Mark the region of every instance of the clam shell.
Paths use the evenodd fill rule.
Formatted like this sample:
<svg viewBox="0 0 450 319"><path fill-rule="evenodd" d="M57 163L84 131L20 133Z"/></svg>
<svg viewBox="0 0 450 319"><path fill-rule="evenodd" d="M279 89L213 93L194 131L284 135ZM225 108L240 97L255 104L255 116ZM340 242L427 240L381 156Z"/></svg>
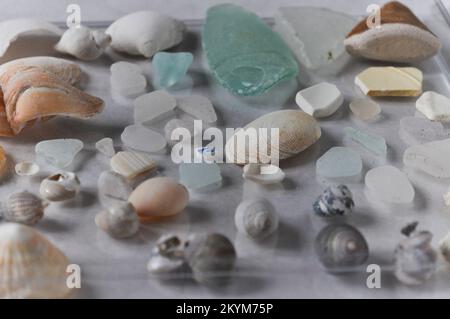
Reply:
<svg viewBox="0 0 450 319"><path fill-rule="evenodd" d="M316 120L311 116L300 110L283 110L266 114L260 117L248 124L241 130L237 131L227 142L225 148L227 161L238 164L259 163L270 163L272 158L285 159L295 155L301 152L316 142L321 137L321 130ZM275 143L270 141L271 132L269 130L266 135L258 133L260 137L253 143L248 143L243 147L243 142L238 140L238 136L243 133L249 128L261 129L279 128L279 144L277 148ZM259 144L264 147L258 147Z"/></svg>
<svg viewBox="0 0 450 319"><path fill-rule="evenodd" d="M9 223L0 225L0 298L61 298L68 297L71 291L66 284L67 276L66 270L69 262L66 256L57 248L37 231L29 227L17 224Z"/></svg>
<svg viewBox="0 0 450 319"><path fill-rule="evenodd" d="M285 178L285 174L278 166L269 164L246 164L243 169L243 178L265 185L279 183Z"/></svg>
<svg viewBox="0 0 450 319"><path fill-rule="evenodd" d="M138 232L139 228L139 219L133 206L131 203L126 202L122 204L114 206L106 210L101 211L95 218L95 222L98 227L113 237L118 238L125 238L130 237L134 235Z"/></svg>
<svg viewBox="0 0 450 319"><path fill-rule="evenodd" d="M279 223L279 219L274 207L270 202L261 198L256 199L252 199L241 202L236 210L235 217L235 224L239 232L251 238L260 239L267 237L276 231Z"/></svg>
<svg viewBox="0 0 450 319"><path fill-rule="evenodd" d="M23 161L15 165L15 171L17 175L22 176L30 176L34 175L38 173L40 169L39 165L36 164L32 162L27 161Z"/></svg>
<svg viewBox="0 0 450 319"><path fill-rule="evenodd" d="M62 172L50 176L45 179L41 182L40 189L40 194L46 199L54 202L67 200L72 198L79 192L80 188L80 182L78 178L75 173L69 172Z"/></svg>
<svg viewBox="0 0 450 319"><path fill-rule="evenodd" d="M369 257L369 251L367 243L362 234L355 227L345 224L333 224L325 227L317 236L315 242L315 251L319 259L319 260L326 269L333 272L345 272L355 270L351 268L363 265Z"/></svg>
<svg viewBox="0 0 450 319"><path fill-rule="evenodd" d="M18 223L29 225L33 225L37 223L43 216L46 205L44 203L40 198L26 191L11 194L8 199L0 204L0 212L3 218L8 221Z"/></svg>

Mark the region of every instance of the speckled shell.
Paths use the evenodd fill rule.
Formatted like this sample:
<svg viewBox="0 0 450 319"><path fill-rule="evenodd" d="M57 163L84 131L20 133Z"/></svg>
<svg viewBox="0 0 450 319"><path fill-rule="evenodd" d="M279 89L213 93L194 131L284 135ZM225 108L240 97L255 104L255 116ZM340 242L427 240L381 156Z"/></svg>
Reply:
<svg viewBox="0 0 450 319"><path fill-rule="evenodd" d="M13 194L5 201L1 203L0 208L0 212L2 217L7 221L29 225L33 225L37 223L43 216L46 205L40 198L26 191Z"/></svg>
<svg viewBox="0 0 450 319"><path fill-rule="evenodd" d="M126 202L126 203L121 204L102 211L96 215L95 222L98 227L113 237L118 238L125 238L130 237L134 235L138 232L140 222L135 210L131 203Z"/></svg>
<svg viewBox="0 0 450 319"><path fill-rule="evenodd" d="M66 271L69 262L66 256L50 242L35 230L27 226L12 223L0 224L0 298L63 298L68 297L72 290L66 285L67 275Z"/></svg>
<svg viewBox="0 0 450 319"><path fill-rule="evenodd" d="M75 173L69 172L63 172L61 173L53 174L42 181L40 187L40 194L47 200L56 202L61 201L67 200L72 198L79 192L80 188L80 182L78 178Z"/></svg>
<svg viewBox="0 0 450 319"><path fill-rule="evenodd" d="M261 198L246 200L240 203L236 210L235 217L235 224L239 232L249 237L256 239L261 239L270 235L276 231L279 223L279 219L274 207L269 201Z"/></svg>
<svg viewBox="0 0 450 319"><path fill-rule="evenodd" d="M317 236L315 242L315 251L319 259L319 260L326 269L332 272L346 272L354 270L353 268L363 264L367 261L369 254L368 244L362 234L355 227L345 224L332 224L323 228Z"/></svg>
<svg viewBox="0 0 450 319"><path fill-rule="evenodd" d="M194 279L203 284L210 285L223 284L230 276L232 271L234 270L236 258L236 252L232 243L228 238L220 234L214 233L208 234L194 234L189 236L185 245L185 258L189 266L193 273Z"/></svg>
<svg viewBox="0 0 450 319"><path fill-rule="evenodd" d="M313 204L313 208L315 212L318 216L325 217L340 216L350 214L354 206L354 203L351 191L344 185L340 185L336 187L332 186L327 188L318 198Z"/></svg>
<svg viewBox="0 0 450 319"><path fill-rule="evenodd" d="M313 117L300 110L283 110L266 114L246 125L243 129L253 128L257 129L262 128L279 128L279 148L272 147L270 140L271 132L267 132L267 137L262 136L265 134L260 134L258 140L253 144L255 147L248 145L239 154L238 145L243 143L237 143L238 130L227 142L225 148L227 161L238 164L259 163L270 163L273 152L278 153L280 160L289 158L301 152L316 142L321 137L321 130L319 125ZM261 151L257 144L267 145L267 152Z"/></svg>
<svg viewBox="0 0 450 319"><path fill-rule="evenodd" d="M140 184L131 194L128 200L135 208L142 222L154 220L155 218L175 215L181 212L186 206L189 199L189 195L187 189L182 185L167 177L156 177L147 180Z"/></svg>

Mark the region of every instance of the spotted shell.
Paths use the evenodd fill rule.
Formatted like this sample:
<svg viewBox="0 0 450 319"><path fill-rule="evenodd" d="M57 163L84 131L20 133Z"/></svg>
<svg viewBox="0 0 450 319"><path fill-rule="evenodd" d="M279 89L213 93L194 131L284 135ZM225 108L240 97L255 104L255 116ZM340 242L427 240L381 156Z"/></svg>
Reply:
<svg viewBox="0 0 450 319"><path fill-rule="evenodd" d="M314 212L319 216L324 217L340 216L349 214L353 210L354 204L352 194L348 187L344 185L340 185L335 187L336 186L329 187L320 195L313 205Z"/></svg>
<svg viewBox="0 0 450 319"><path fill-rule="evenodd" d="M33 225L37 223L43 216L45 207L48 206L40 198L26 191L13 194L5 201L1 203L0 208L0 212L2 217L7 221L19 223L29 225Z"/></svg>

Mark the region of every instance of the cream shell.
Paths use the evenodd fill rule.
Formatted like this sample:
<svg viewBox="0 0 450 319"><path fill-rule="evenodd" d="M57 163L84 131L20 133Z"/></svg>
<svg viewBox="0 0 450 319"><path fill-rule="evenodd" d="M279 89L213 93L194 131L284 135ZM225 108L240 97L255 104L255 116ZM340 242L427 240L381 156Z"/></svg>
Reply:
<svg viewBox="0 0 450 319"><path fill-rule="evenodd" d="M67 200L72 198L79 192L80 188L80 182L78 178L75 173L69 172L62 172L50 176L45 179L41 182L40 188L40 192L41 196L50 201L62 201Z"/></svg>

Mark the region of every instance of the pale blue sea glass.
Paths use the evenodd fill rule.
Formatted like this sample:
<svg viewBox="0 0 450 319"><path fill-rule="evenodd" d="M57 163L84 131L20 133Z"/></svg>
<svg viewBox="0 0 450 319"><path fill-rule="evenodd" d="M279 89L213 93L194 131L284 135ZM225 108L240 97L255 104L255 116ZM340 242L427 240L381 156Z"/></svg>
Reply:
<svg viewBox="0 0 450 319"><path fill-rule="evenodd" d="M189 189L197 191L207 191L216 189L221 186L222 179L219 166L217 164L197 163L182 163L179 167L180 183L184 185Z"/></svg>
<svg viewBox="0 0 450 319"><path fill-rule="evenodd" d="M84 145L83 142L77 139L57 139L53 140L48 140L40 142L35 146L35 151L38 157L42 158L46 162L51 165L55 167L62 168L69 166L72 162L74 158L82 149Z"/></svg>
<svg viewBox="0 0 450 319"><path fill-rule="evenodd" d="M165 52L159 52L154 55L152 62L152 66L153 68L155 85L159 88L167 88L172 86L177 83L180 79L184 77L193 61L193 55L188 52L171 53Z"/></svg>
<svg viewBox="0 0 450 319"><path fill-rule="evenodd" d="M386 157L387 153L387 147L385 139L382 136L365 132L355 129L351 127L345 127L344 130L346 138L348 138L360 144L367 149L372 152L379 156Z"/></svg>
<svg viewBox="0 0 450 319"><path fill-rule="evenodd" d="M349 181L356 181L360 180L362 168L362 160L359 154L349 148L343 147L333 147L318 159L316 163L316 173L319 178L330 179L330 180L346 182Z"/></svg>

